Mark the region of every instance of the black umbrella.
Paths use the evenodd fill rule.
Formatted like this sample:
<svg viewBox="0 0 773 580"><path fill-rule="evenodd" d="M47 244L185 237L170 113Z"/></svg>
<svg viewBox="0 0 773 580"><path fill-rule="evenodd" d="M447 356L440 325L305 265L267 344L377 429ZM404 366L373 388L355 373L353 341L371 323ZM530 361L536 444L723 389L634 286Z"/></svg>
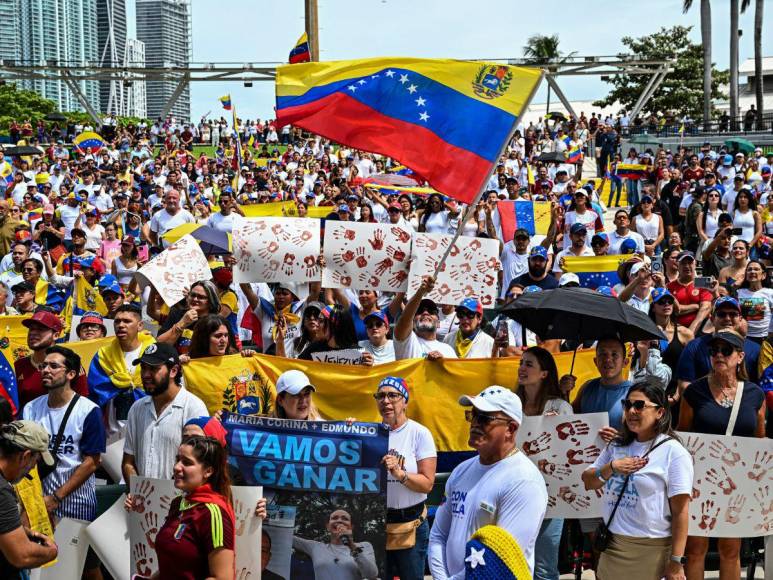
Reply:
<svg viewBox="0 0 773 580"><path fill-rule="evenodd" d="M31 146L9 146L7 147L3 147L2 150L5 155L12 156L17 156L40 155L44 153L42 148Z"/></svg>
<svg viewBox="0 0 773 580"><path fill-rule="evenodd" d="M53 122L63 122L67 120L66 116L59 112L48 113L44 118L45 120Z"/></svg>
<svg viewBox="0 0 773 580"><path fill-rule="evenodd" d="M545 115L545 120L559 121L563 122L568 120L567 118L563 113L559 112L550 112Z"/></svg>
<svg viewBox="0 0 773 580"><path fill-rule="evenodd" d="M556 339L595 340L610 337L618 337L624 342L661 339L666 338L652 320L645 314L613 297L604 295L592 290L583 288L560 288L552 290L524 294L502 309L502 313L517 321L526 328L532 331L542 340Z"/></svg>
<svg viewBox="0 0 773 580"><path fill-rule="evenodd" d="M556 163L561 163L566 161L566 157L565 153L559 152L546 152L548 153L543 153L538 156L537 161L547 163L555 162Z"/></svg>

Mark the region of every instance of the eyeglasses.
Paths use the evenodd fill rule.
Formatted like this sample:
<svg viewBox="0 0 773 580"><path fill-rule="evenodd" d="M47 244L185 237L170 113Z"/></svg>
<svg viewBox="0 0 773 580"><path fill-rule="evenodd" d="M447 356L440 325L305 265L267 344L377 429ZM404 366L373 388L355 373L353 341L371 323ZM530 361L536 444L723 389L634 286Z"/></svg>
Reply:
<svg viewBox="0 0 773 580"><path fill-rule="evenodd" d="M641 400L635 400L635 401L625 399L620 401L625 411L630 411L632 408L639 412L643 411L646 408L659 408L660 405L654 403L648 402Z"/></svg>
<svg viewBox="0 0 773 580"><path fill-rule="evenodd" d="M55 371L65 367L65 365L57 363L49 362L45 362L45 361L38 367L41 369L50 368L50 369Z"/></svg>
<svg viewBox="0 0 773 580"><path fill-rule="evenodd" d="M475 410L465 410L465 420L470 423L476 423L483 427L487 427L491 423L495 421L502 421L508 423L512 420L508 418L495 417L487 414L480 413Z"/></svg>
<svg viewBox="0 0 773 580"><path fill-rule="evenodd" d="M736 351L733 347L729 345L724 344L722 345L714 346L710 346L708 350L710 357L715 357L720 354L725 357L729 357Z"/></svg>
<svg viewBox="0 0 773 580"><path fill-rule="evenodd" d="M194 300L203 301L207 301L208 299L207 295L203 294L195 293L189 293L188 295L189 299Z"/></svg>
<svg viewBox="0 0 773 580"><path fill-rule="evenodd" d="M380 402L387 399L391 402L395 402L405 397L399 392L386 392L380 391L373 394L374 399Z"/></svg>
<svg viewBox="0 0 773 580"><path fill-rule="evenodd" d="M674 304L674 300L665 298L660 300L655 303L661 306L667 306L672 305Z"/></svg>

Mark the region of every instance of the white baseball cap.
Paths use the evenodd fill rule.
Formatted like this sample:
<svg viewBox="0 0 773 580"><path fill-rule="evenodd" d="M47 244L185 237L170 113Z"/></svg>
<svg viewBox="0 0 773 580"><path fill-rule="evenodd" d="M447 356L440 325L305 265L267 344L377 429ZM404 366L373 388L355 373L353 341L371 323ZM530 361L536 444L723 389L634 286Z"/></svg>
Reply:
<svg viewBox="0 0 773 580"><path fill-rule="evenodd" d="M501 411L520 425L522 423L523 415L522 404L520 398L510 390L502 386L496 385L491 385L475 396L462 395L458 401L461 406L472 406L480 411L487 412L492 412Z"/></svg>
<svg viewBox="0 0 773 580"><path fill-rule="evenodd" d="M298 395L304 388L309 387L314 391L317 389L311 384L309 379L306 374L299 370L290 370L281 374L277 380L276 385L277 396L283 392L287 392L292 395Z"/></svg>
<svg viewBox="0 0 773 580"><path fill-rule="evenodd" d="M559 282L559 287L563 287L571 283L576 283L579 287L580 283L580 280L577 274L572 272L566 272L561 275Z"/></svg>

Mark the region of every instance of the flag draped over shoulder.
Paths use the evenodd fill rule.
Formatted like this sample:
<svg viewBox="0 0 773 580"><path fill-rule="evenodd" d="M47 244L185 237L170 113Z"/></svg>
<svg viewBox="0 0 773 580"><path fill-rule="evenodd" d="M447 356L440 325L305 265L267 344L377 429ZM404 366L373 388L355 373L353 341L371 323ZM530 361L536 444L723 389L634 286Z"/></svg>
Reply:
<svg viewBox="0 0 773 580"><path fill-rule="evenodd" d="M531 235L539 234L546 235L549 229L551 213L551 202L536 202L524 200L503 200L497 202L504 243L513 240L515 230L523 228Z"/></svg>
<svg viewBox="0 0 773 580"><path fill-rule="evenodd" d="M232 356L195 359L184 366L186 388L203 400L210 412L224 409L245 414L267 414L273 410L276 379L285 370L298 369L306 373L315 388L314 401L324 419L337 420L352 416L361 421L382 421L372 396L381 379L389 375L403 377L408 384L411 400L408 413L411 418L426 426L432 433L439 451L467 451L468 427L457 399L464 394L476 394L494 383L514 389L520 357L513 358L428 361L421 359L403 360L371 367L350 365L340 365L260 355L250 357ZM594 352L580 350L573 369L579 386L599 374L593 362ZM573 352L554 355L560 375L569 372Z"/></svg>
<svg viewBox="0 0 773 580"><path fill-rule="evenodd" d="M42 306L48 306L58 313L63 309L67 296L65 292L42 278L37 281L35 295L35 303Z"/></svg>
<svg viewBox="0 0 773 580"><path fill-rule="evenodd" d="M481 62L400 58L383 58L281 66L277 70L276 84L277 120L279 125L292 124L349 146L390 156L420 174L438 191L464 202L470 202L484 185L505 144L542 77L541 69L521 68Z"/></svg>
<svg viewBox="0 0 773 580"><path fill-rule="evenodd" d="M307 62L311 60L310 51L307 34L304 32L298 40L289 54L289 63L292 64Z"/></svg>
<svg viewBox="0 0 773 580"><path fill-rule="evenodd" d="M142 385L139 365L135 368L133 373L129 373L124 358L124 354L117 339L113 338L105 345L101 347L91 361L88 372L88 379L89 397L101 407L105 405L122 390L132 389L136 399L143 397L145 391L141 391ZM140 334L139 339L141 343L140 353L148 346L156 341L150 334Z"/></svg>
<svg viewBox="0 0 773 580"><path fill-rule="evenodd" d="M579 279L581 287L595 289L600 286L608 286L612 287L621 282L617 273L620 263L625 260L625 256L617 255L609 255L606 256L568 257L564 258L562 267L565 272L572 272L577 274Z"/></svg>

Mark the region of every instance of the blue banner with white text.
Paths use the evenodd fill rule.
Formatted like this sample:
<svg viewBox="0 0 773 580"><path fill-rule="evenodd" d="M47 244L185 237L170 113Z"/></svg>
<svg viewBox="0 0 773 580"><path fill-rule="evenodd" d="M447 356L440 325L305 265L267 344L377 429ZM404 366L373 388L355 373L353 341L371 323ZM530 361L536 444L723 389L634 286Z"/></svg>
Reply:
<svg viewBox="0 0 773 580"><path fill-rule="evenodd" d="M323 421L301 421L224 413L222 420L228 434L229 460L249 484L263 486L268 503L269 516L264 523L264 539L271 547L271 554L263 575L270 578L280 577L286 579L324 577L330 567L343 565L363 578L383 577L386 539L386 471L381 461L388 451L389 431L385 425L374 423Z"/></svg>

